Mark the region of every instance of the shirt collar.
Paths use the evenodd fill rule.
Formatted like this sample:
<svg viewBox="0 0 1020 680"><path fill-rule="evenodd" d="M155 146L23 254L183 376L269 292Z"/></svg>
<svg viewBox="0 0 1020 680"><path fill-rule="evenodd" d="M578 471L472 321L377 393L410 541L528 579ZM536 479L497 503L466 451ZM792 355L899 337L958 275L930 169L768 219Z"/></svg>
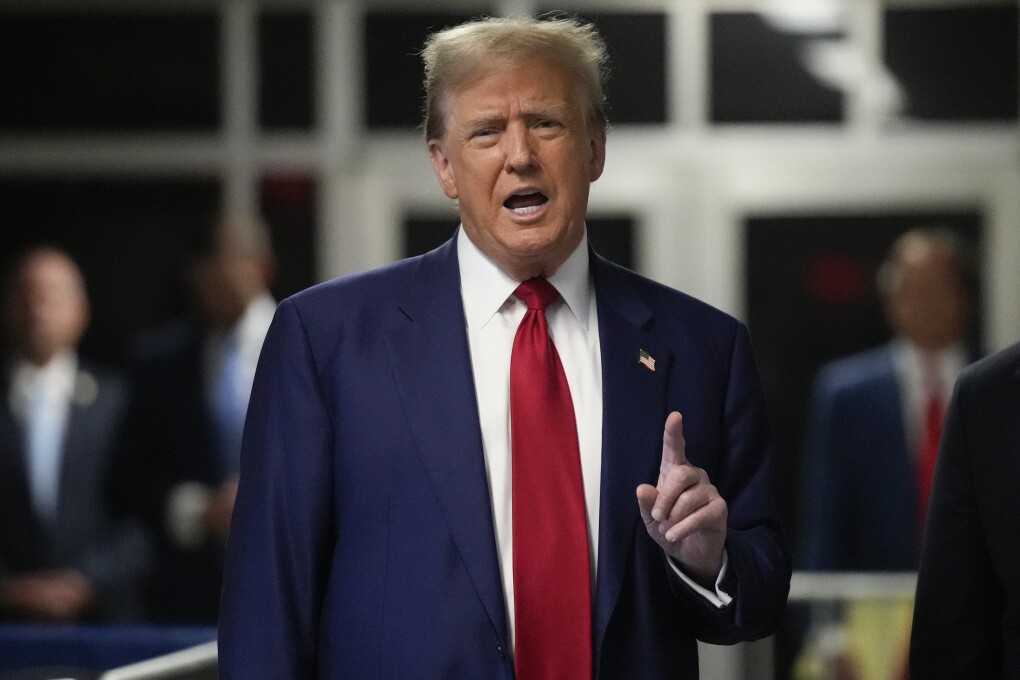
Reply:
<svg viewBox="0 0 1020 680"><path fill-rule="evenodd" d="M27 407L28 401L35 390L42 386L55 396L59 395L69 399L74 394L78 363L77 354L73 351L66 351L54 357L44 366L38 366L23 359L15 360L12 367L10 391L8 396L11 409L17 413L23 413Z"/></svg>
<svg viewBox="0 0 1020 680"><path fill-rule="evenodd" d="M275 313L276 303L273 297L268 293L262 293L251 300L240 318L228 329L211 332L207 339L207 354L217 355L229 341L233 343L245 354L259 354L266 333Z"/></svg>
<svg viewBox="0 0 1020 680"><path fill-rule="evenodd" d="M253 299L246 309L244 314L237 324L235 330L242 345L253 343L260 347L275 313L276 301L269 293L262 293Z"/></svg>
<svg viewBox="0 0 1020 680"><path fill-rule="evenodd" d="M460 227L457 238L458 259L461 279L461 289L467 323L470 328L482 328L503 307L520 283L508 274L482 252ZM548 280L556 289L583 329L587 332L589 325L591 286L589 271L589 256L585 232L579 244L566 260Z"/></svg>
<svg viewBox="0 0 1020 680"><path fill-rule="evenodd" d="M922 383L927 379L928 362L932 362L942 389L947 390L951 388L956 378L967 363L967 352L961 344L955 344L935 352L926 352L904 338L897 338L894 342L894 353L901 375L914 376Z"/></svg>

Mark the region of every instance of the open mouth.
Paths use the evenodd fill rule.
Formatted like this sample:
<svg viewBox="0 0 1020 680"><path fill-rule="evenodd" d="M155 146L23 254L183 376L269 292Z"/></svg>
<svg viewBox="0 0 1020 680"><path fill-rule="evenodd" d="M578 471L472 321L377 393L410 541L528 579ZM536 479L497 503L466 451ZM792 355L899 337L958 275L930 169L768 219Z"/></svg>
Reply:
<svg viewBox="0 0 1020 680"><path fill-rule="evenodd" d="M503 204L506 208L519 215L525 216L537 213L542 205L548 202L548 198L543 194L536 190L526 190L511 195Z"/></svg>

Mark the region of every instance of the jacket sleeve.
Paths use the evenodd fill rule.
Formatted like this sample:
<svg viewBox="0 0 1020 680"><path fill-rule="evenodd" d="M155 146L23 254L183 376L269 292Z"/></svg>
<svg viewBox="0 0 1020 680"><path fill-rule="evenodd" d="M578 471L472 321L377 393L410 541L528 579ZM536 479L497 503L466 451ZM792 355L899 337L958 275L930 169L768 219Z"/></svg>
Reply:
<svg viewBox="0 0 1020 680"><path fill-rule="evenodd" d="M718 473L713 481L728 504L728 528L726 548L729 557L728 574L722 586L734 599L724 610L715 609L707 600L692 593L686 596L694 601L699 640L716 644L728 644L765 637L776 630L784 612L791 576L791 561L775 511L772 495L773 454L763 395L747 328L738 323L733 343L724 416L724 441Z"/></svg>
<svg viewBox="0 0 1020 680"><path fill-rule="evenodd" d="M266 339L258 365L244 433L240 483L227 548L219 632L220 677L226 680L246 678L315 678L319 620L332 541L333 428L312 344L296 305L290 299L280 304Z"/></svg>

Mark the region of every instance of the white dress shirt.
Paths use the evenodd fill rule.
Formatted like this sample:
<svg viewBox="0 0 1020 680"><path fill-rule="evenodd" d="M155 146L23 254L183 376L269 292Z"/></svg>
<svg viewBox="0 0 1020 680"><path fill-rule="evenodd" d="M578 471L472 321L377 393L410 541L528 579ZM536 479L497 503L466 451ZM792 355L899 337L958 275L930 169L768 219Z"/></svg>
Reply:
<svg viewBox="0 0 1020 680"><path fill-rule="evenodd" d="M212 403L225 346L229 342L236 342L240 356L237 397L241 402L238 407L245 410L249 400L257 364L263 343L276 310L276 301L268 294L263 294L252 300L239 320L229 331L210 335L205 341L203 375L207 402ZM165 509L165 525L167 532L178 547L197 550L208 539L201 517L213 496L214 490L196 481L189 481L178 485L170 492Z"/></svg>
<svg viewBox="0 0 1020 680"><path fill-rule="evenodd" d="M492 508L495 533L511 641L515 632L513 607L511 455L509 401L510 360L515 333L528 308L512 294L520 282L512 278L475 246L461 227L457 242L461 287ZM589 255L586 237L548 280L562 296L545 309L549 332L559 355L570 390L576 421L586 508L593 589L597 568L602 445L602 370L596 298L589 271ZM704 589L673 566L678 576L717 606L725 606L732 599L717 587L726 571L726 561L714 592Z"/></svg>
<svg viewBox="0 0 1020 680"><path fill-rule="evenodd" d="M75 354L69 351L59 354L42 367L20 359L14 365L8 398L12 413L23 423L25 432L25 464L32 500L38 516L51 523L56 517L63 457L63 443L71 402L74 397L78 362Z"/></svg>
<svg viewBox="0 0 1020 680"><path fill-rule="evenodd" d="M925 352L903 339L898 339L893 346L894 365L900 387L900 396L907 446L912 455L920 455L919 437L925 417L927 401L933 389L939 393L943 407L947 405L956 379L967 363L967 353L961 345L955 345L936 352Z"/></svg>
<svg viewBox="0 0 1020 680"><path fill-rule="evenodd" d="M249 399L260 352L276 309L276 301L268 294L263 294L251 300L242 316L229 331L211 334L206 341L204 352L204 375L208 400L214 399L211 392L214 388L224 349L228 341L236 342L240 353L240 373L239 380L241 388L238 396L246 407Z"/></svg>

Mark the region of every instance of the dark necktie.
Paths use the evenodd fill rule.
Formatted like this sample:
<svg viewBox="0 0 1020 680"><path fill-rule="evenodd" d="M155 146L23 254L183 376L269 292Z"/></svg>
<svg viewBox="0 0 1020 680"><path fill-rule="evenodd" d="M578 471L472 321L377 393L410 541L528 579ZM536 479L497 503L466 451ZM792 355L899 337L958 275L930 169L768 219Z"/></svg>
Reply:
<svg viewBox="0 0 1020 680"><path fill-rule="evenodd" d="M575 417L565 373L549 334L544 309L560 295L545 279L537 278L521 283L514 295L529 307L514 338L510 375L510 408L511 416L513 559L515 623L515 667L517 680L592 679L590 562L585 506Z"/></svg>

